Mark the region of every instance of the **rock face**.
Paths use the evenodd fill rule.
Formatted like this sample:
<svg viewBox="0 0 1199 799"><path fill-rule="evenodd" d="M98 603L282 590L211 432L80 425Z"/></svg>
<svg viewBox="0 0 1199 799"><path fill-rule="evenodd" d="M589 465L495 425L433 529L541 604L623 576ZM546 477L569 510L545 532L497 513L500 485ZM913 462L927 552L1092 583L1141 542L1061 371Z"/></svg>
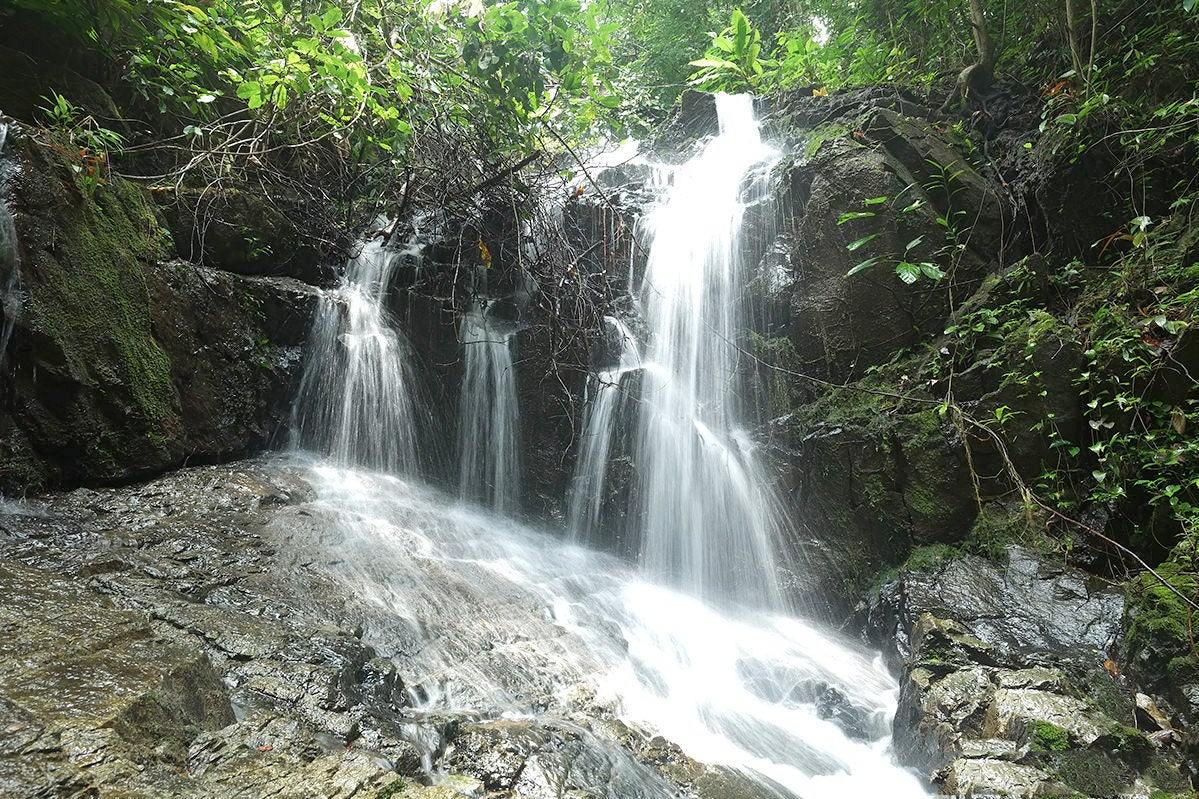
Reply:
<svg viewBox="0 0 1199 799"><path fill-rule="evenodd" d="M351 594L323 568L336 553L319 537L319 510L300 467L264 462L185 469L136 488L74 491L0 509L0 768L0 794L18 799L92 792L133 797L403 797L433 799L466 795L539 799L684 795L701 799L764 799L763 792L736 774L695 763L670 743L624 726L592 699L580 698L570 716L515 720L417 710L407 685L401 664L421 646L400 620L404 610ZM475 652L466 640L443 643L482 663L520 657L515 648L491 643Z"/></svg>
<svg viewBox="0 0 1199 799"><path fill-rule="evenodd" d="M1041 795L1148 796L1155 791L1186 793L1190 785L1174 764L1182 758L1174 743L1181 737L1160 714L1164 727L1137 707L1152 703L1132 688L1114 663L1122 632L1123 594L1082 575L1053 565L1022 549L1012 548L1005 567L977 558L957 559L930 573L905 572L898 582L885 585L866 613L872 639L890 653L903 675L895 729L897 754L929 775L943 793L966 796L1032 797Z"/></svg>
<svg viewBox="0 0 1199 799"><path fill-rule="evenodd" d="M209 460L243 454L269 442L286 416L316 292L292 280L242 278L170 260L171 243L148 196L139 188L115 178L102 184L80 177L67 157L15 129L10 129L0 168L0 194L14 219L16 285L5 304L5 324L10 326L0 421L0 489L15 494L46 485L111 482L161 470L188 459Z"/></svg>

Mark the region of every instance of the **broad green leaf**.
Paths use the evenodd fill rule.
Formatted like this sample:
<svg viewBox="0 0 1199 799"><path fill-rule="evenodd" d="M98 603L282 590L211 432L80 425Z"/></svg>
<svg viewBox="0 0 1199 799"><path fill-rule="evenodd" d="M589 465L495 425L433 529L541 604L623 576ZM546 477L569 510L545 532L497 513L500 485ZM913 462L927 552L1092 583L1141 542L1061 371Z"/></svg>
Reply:
<svg viewBox="0 0 1199 799"><path fill-rule="evenodd" d="M855 251L882 234L876 232L856 240L847 245L846 248L849 251Z"/></svg>
<svg viewBox="0 0 1199 799"><path fill-rule="evenodd" d="M920 265L921 272L927 277L934 280L939 280L945 277L946 273L935 264L928 262L922 262ZM979 325L979 332L981 332L982 327Z"/></svg>
<svg viewBox="0 0 1199 799"><path fill-rule="evenodd" d="M845 274L847 278L855 275L880 263L882 259L878 257L874 257L858 263Z"/></svg>
<svg viewBox="0 0 1199 799"><path fill-rule="evenodd" d="M901 260L895 267L895 272L902 282L909 285L915 283L919 278L921 274L921 269L919 265Z"/></svg>

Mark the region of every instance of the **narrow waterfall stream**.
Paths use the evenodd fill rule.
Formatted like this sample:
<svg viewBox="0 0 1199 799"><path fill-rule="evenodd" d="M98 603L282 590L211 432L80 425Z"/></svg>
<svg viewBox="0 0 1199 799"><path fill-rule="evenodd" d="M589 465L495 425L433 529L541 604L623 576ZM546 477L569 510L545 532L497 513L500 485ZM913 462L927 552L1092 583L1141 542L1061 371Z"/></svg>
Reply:
<svg viewBox="0 0 1199 799"><path fill-rule="evenodd" d="M594 785L580 768L576 784L544 788L553 796L674 797L680 792L609 737L593 734L579 718L612 717L678 744L689 757L746 774L762 797L924 797L917 778L894 763L889 750L897 687L877 655L784 613L774 574L782 524L745 434L735 398L738 264L743 187L776 156L760 140L747 98L722 98L722 132L697 159L677 171L652 221L653 245L641 298L650 338L643 351L619 321L611 322L627 345L618 366L595 376L570 522L582 541L602 533L601 500L626 374L642 372L636 451L642 481L631 494L639 531L640 566L522 525L498 510L514 509L516 467L496 447L516 453L514 403L501 409L512 375L508 337L471 313L461 323L467 373L462 411L463 493L491 509L455 500L415 479L414 406L406 345L382 309L391 255L371 244L350 264L343 287L328 299L319 317L295 418L300 444L330 458L308 466L317 494L314 544L331 552L329 569L347 594L368 601L394 621L362 632L365 640L397 664L420 711L493 719L529 719L567 726L603 756Z"/></svg>
<svg viewBox="0 0 1199 799"><path fill-rule="evenodd" d="M418 468L417 449L421 412L409 343L390 318L384 299L400 253L386 249L380 239L372 239L349 261L340 287L323 298L314 320L305 369L293 415L293 430L298 446L328 454L336 463L359 465L392 473L414 474Z"/></svg>
<svg viewBox="0 0 1199 799"><path fill-rule="evenodd" d="M0 368L4 367L7 357L8 344L12 334L17 316L20 312L23 298L21 288L20 265L17 235L11 213L4 198L0 195L0 287L0 312L3 316L3 321L0 325ZM0 122L0 155L3 155L7 140L8 127L6 123Z"/></svg>
<svg viewBox="0 0 1199 799"><path fill-rule="evenodd" d="M516 333L511 327L491 321L482 308L475 308L463 315L460 329L464 366L460 397L458 441L459 461L459 495L487 506L500 513L515 512L519 498L519 428L516 383L513 360Z"/></svg>

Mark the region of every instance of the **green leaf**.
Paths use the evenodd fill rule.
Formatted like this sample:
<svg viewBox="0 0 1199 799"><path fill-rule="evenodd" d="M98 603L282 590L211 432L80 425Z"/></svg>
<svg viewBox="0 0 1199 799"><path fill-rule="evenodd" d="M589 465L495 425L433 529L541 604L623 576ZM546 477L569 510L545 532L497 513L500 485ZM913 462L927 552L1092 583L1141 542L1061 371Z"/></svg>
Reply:
<svg viewBox="0 0 1199 799"><path fill-rule="evenodd" d="M918 246L922 243L924 237L921 235L907 243L905 247L905 252L909 251Z"/></svg>
<svg viewBox="0 0 1199 799"><path fill-rule="evenodd" d="M849 251L855 251L882 234L876 232L856 240L847 245L846 248Z"/></svg>
<svg viewBox="0 0 1199 799"><path fill-rule="evenodd" d="M889 199L887 196L878 196L880 197L869 198L864 201L864 205L869 206L881 204L885 202Z"/></svg>
<svg viewBox="0 0 1199 799"><path fill-rule="evenodd" d="M237 97L247 100L253 103L254 100L259 100L261 96L262 88L260 83L256 81L248 81L239 85L237 89Z"/></svg>
<svg viewBox="0 0 1199 799"><path fill-rule="evenodd" d="M934 280L939 280L945 277L946 273L935 264L923 261L920 265L920 269L923 275ZM978 326L981 333L982 326Z"/></svg>
<svg viewBox="0 0 1199 799"><path fill-rule="evenodd" d="M852 220L873 217L876 215L872 212L849 212L841 215L838 220L837 224L840 225Z"/></svg>
<svg viewBox="0 0 1199 799"><path fill-rule="evenodd" d="M878 257L873 257L861 262L850 269L846 274L846 278L851 277L876 265L881 262L882 259Z"/></svg>
<svg viewBox="0 0 1199 799"><path fill-rule="evenodd" d="M919 278L921 274L921 269L919 265L901 260L895 267L895 272L902 282L909 285L915 283Z"/></svg>

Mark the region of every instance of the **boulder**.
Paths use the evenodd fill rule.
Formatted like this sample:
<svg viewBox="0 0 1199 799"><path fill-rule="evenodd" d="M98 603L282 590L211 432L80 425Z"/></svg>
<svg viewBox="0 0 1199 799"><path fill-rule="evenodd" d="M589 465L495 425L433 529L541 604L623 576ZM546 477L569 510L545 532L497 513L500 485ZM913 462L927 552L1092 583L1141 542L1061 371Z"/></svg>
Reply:
<svg viewBox="0 0 1199 799"><path fill-rule="evenodd" d="M232 457L266 445L285 422L309 319L316 301L315 291L294 281L243 278L167 259L171 243L146 192L116 177L100 185L82 178L63 155L24 136L8 137L0 191L12 212L17 278L5 301L5 321L10 327L0 420L0 488L16 494L43 486L126 480L177 465L186 458L209 460Z"/></svg>
<svg viewBox="0 0 1199 799"><path fill-rule="evenodd" d="M903 573L899 581L884 586L866 614L872 641L882 646L902 673L894 744L899 758L926 773L940 792L951 795L1021 797L1045 795L1134 796L1188 791L1188 781L1179 768L1182 755L1168 736L1151 737L1135 727L1137 696L1111 659L1120 638L1123 597L1115 589L1014 546L1004 566L973 557L954 559L932 571Z"/></svg>

